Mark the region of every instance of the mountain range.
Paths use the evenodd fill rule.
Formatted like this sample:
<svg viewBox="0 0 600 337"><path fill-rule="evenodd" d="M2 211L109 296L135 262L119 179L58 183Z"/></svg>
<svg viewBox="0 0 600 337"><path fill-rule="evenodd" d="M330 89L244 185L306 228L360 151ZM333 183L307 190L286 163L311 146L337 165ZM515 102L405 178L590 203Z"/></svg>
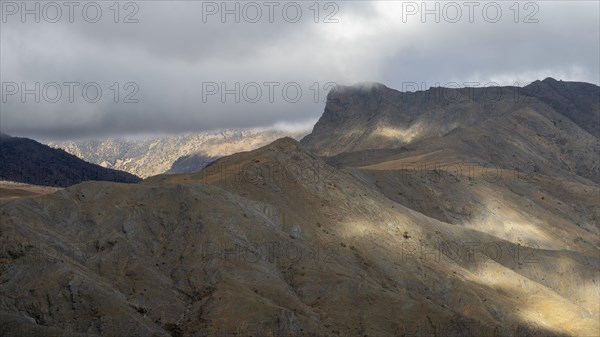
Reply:
<svg viewBox="0 0 600 337"><path fill-rule="evenodd" d="M227 129L214 131L191 133L182 135L157 137L142 139L111 138L98 140L62 141L47 142L49 146L62 149L86 161L106 167L125 171L143 178L167 172L172 173L191 173L201 169L210 162L220 157L243 151L252 150L268 144L281 137L288 136L298 139L307 134L310 130L289 131L273 129L254 128L256 129Z"/></svg>
<svg viewBox="0 0 600 337"><path fill-rule="evenodd" d="M600 186L598 182L600 87L591 84L544 79L525 87L465 88L461 89L437 88L406 94L375 83L342 87L329 94L325 110L312 132L299 142L287 136L251 151L235 153L212 161L200 171L182 174L158 174L133 185L111 182L86 182L53 192L1 201L0 329L7 335L134 336L473 336L600 336Z"/></svg>
<svg viewBox="0 0 600 337"><path fill-rule="evenodd" d="M451 159L463 162L498 165L503 168L535 171L544 174L565 174L575 178L584 178L599 183L600 158L596 156L600 129L600 94L597 86L588 83L564 82L549 78L542 81L536 81L523 88L512 87L465 88L457 89L440 87L413 93L399 92L379 84L342 87L329 95L324 113L311 134L302 139L302 145L322 156L355 157L359 155L377 156L372 150L398 149L397 158L406 161L411 157L425 159L446 160Z"/></svg>

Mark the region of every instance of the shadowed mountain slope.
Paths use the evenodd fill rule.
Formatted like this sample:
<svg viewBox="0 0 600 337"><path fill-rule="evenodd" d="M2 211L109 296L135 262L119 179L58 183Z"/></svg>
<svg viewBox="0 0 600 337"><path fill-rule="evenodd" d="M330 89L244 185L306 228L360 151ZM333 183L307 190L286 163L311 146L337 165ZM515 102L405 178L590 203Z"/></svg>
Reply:
<svg viewBox="0 0 600 337"><path fill-rule="evenodd" d="M89 180L124 182L130 183L139 182L139 178L131 174L88 163L62 150L54 149L30 139L10 136L2 134L0 138L0 179L37 185L65 187Z"/></svg>

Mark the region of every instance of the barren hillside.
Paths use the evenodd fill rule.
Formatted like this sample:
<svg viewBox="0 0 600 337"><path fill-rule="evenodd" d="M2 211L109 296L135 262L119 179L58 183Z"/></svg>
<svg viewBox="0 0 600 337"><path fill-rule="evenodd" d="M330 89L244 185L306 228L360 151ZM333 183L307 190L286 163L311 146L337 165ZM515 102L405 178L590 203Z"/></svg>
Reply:
<svg viewBox="0 0 600 337"><path fill-rule="evenodd" d="M598 139L589 118L599 115L596 103L571 105L562 99L536 98L534 102L504 102L491 106L483 98L467 103L418 103L403 109L391 103L403 95L381 86L347 88L339 101L331 100L314 131L301 142L285 137L257 149L220 158L196 173L155 175L137 184L87 182L48 194L0 200L1 231L0 329L9 336L32 334L86 336L436 336L473 337L492 336L551 336L592 337L600 334L600 187L598 183ZM594 103L596 90L576 92Z"/></svg>

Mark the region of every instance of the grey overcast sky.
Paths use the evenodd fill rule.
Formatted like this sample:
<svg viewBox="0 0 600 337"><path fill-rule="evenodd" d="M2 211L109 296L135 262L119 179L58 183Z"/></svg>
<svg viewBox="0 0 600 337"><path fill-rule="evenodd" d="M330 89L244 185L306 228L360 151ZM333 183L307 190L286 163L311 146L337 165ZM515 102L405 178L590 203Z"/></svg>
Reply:
<svg viewBox="0 0 600 337"><path fill-rule="evenodd" d="M169 134L216 129L272 126L294 128L312 125L323 112L325 95L332 84L348 85L363 82L380 82L390 87L414 91L414 82L427 88L438 84L443 86L520 85L548 77L570 81L600 82L600 6L598 1L468 1L464 2L418 1L327 1L279 2L123 1L71 2L26 2L1 0L0 64L2 88L0 130L8 134L50 140Z"/></svg>

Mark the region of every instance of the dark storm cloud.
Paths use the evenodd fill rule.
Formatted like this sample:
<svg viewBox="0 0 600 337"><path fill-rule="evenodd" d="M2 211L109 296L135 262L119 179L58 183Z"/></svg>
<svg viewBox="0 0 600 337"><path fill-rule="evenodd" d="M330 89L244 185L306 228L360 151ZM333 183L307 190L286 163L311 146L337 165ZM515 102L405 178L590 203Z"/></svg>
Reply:
<svg viewBox="0 0 600 337"><path fill-rule="evenodd" d="M72 138L157 133L173 133L233 127L249 127L313 122L322 113L325 95L332 82L346 85L366 81L377 81L399 89L408 83L416 82L427 87L437 84L474 82L524 85L534 80L550 77L599 83L599 14L597 2L532 2L536 7L511 8L512 2L496 2L503 12L495 23L494 8L489 2L479 2L469 23L469 8L462 3L428 2L429 10L439 4L439 24L434 14L427 14L422 22L420 2L320 2L318 14L313 2L301 2L302 17L295 17L295 5L290 2L277 2L271 16L265 2L257 2L263 15L253 23L256 13L246 2L240 2L240 23L235 23L235 15L228 13L223 24L220 13L203 16L222 2L168 1L122 3L117 14L110 2L98 2L103 16L95 23L86 22L80 9L90 3L80 2L70 23L63 6L63 18L50 24L43 14L37 24L33 15L25 16L26 22L2 1L1 76L5 101L1 105L0 126L3 132L37 138ZM21 103L22 82L30 89L40 82L40 103L34 102L35 96L29 93ZM452 4L458 4L463 16L456 22ZM137 23L124 23L125 18L136 11ZM222 96L224 89L235 89L239 82L239 96L230 93ZM53 104L57 85L63 95ZM99 86L102 96L96 100L95 93ZM330 22L322 22L337 9ZM237 2L227 2L230 10ZM487 17L481 10L489 7ZM88 95L81 95L85 85ZM93 5L87 13L93 15Z"/></svg>

